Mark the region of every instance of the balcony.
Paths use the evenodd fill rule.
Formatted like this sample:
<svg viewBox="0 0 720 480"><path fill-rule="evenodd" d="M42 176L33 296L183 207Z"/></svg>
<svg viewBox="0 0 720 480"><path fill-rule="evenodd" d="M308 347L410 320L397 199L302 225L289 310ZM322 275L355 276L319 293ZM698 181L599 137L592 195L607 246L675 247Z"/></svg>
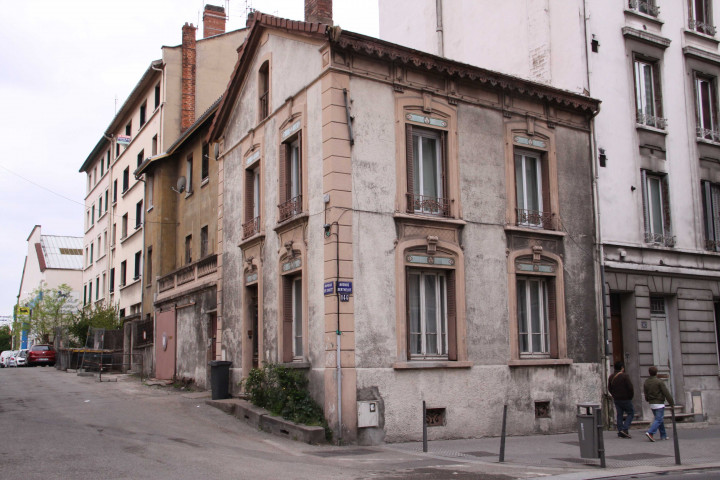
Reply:
<svg viewBox="0 0 720 480"><path fill-rule="evenodd" d="M407 193L407 200L408 204L407 208L407 212L413 214L424 214L443 217L450 217L449 201L445 198L425 196Z"/></svg>
<svg viewBox="0 0 720 480"><path fill-rule="evenodd" d="M715 36L717 29L715 26L702 22L696 20L691 18L688 22L688 28L699 33L711 36Z"/></svg>
<svg viewBox="0 0 720 480"><path fill-rule="evenodd" d="M720 143L720 131L713 129L706 129L698 126L696 129L697 138L714 142Z"/></svg>
<svg viewBox="0 0 720 480"><path fill-rule="evenodd" d="M659 129L661 130L665 130L667 126L667 120L664 118L658 117L651 115L638 111L636 117L636 121L638 124Z"/></svg>
<svg viewBox="0 0 720 480"><path fill-rule="evenodd" d="M170 273L159 278L157 282L158 288L158 301L171 296L187 291L204 284L216 281L211 275L217 272L217 254L212 254L198 261L182 267Z"/></svg>
<svg viewBox="0 0 720 480"><path fill-rule="evenodd" d="M676 243L676 237L672 235L660 233L645 232L645 242L648 243L659 245L667 247L675 247Z"/></svg>
<svg viewBox="0 0 720 480"><path fill-rule="evenodd" d="M243 231L242 239L244 240L258 233L260 228L260 218L261 217L257 216L242 225Z"/></svg>
<svg viewBox="0 0 720 480"><path fill-rule="evenodd" d="M658 17L659 13L659 6L655 5L655 0L629 0L629 8L638 12L644 14L655 17Z"/></svg>
<svg viewBox="0 0 720 480"><path fill-rule="evenodd" d="M516 209L517 217L517 226L550 230L561 230L561 224L558 217L554 213L540 211L521 209Z"/></svg>
<svg viewBox="0 0 720 480"><path fill-rule="evenodd" d="M279 222L282 222L291 218L297 215L302 212L302 194L295 197L279 205L278 204L279 212Z"/></svg>

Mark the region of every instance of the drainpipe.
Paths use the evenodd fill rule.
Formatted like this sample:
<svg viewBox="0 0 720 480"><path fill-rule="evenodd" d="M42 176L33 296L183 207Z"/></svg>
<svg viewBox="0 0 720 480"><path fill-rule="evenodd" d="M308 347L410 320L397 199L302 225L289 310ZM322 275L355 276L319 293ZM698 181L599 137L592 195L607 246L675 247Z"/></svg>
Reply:
<svg viewBox="0 0 720 480"><path fill-rule="evenodd" d="M442 12L442 0L436 0L436 29L438 45L438 55L444 58L444 46L443 35Z"/></svg>
<svg viewBox="0 0 720 480"><path fill-rule="evenodd" d="M336 362L337 384L338 410L338 441L342 441L342 391L341 348L340 344L341 340L340 315L340 293L337 291L339 283L339 269L340 265L339 260L339 222L334 222L336 229L336 302L337 310L336 314L337 318L336 337Z"/></svg>

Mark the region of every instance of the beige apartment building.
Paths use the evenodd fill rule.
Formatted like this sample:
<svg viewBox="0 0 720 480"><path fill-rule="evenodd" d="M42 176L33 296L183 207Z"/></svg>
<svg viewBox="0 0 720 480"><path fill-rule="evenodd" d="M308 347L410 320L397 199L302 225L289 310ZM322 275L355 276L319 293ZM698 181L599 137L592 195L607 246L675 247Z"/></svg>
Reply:
<svg viewBox="0 0 720 480"><path fill-rule="evenodd" d="M146 283L143 277L145 216L152 207L146 200L144 183L133 174L143 161L164 152L196 119L196 112L203 113L215 102L224 89L233 66L237 49L246 35L242 30L225 33L225 14L223 8L206 5L204 15L204 37L196 41L196 28L189 23L182 27L182 43L177 46L163 46L161 58L150 63L148 67L79 170L88 176L85 246L86 267L83 282L87 294L85 303L104 300L118 308L120 317L127 322L137 322L142 318L152 323L153 308L143 310L142 303Z"/></svg>

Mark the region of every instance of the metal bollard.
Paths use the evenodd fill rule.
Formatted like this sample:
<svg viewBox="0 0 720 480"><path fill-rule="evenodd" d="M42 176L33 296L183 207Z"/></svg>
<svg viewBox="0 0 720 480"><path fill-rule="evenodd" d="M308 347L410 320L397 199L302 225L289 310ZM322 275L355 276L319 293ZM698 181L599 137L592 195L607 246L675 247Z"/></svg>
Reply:
<svg viewBox="0 0 720 480"><path fill-rule="evenodd" d="M672 422L673 428L673 440L674 444L675 464L677 465L681 465L681 461L679 448L678 431L676 425L675 410L674 405L671 409Z"/></svg>
<svg viewBox="0 0 720 480"><path fill-rule="evenodd" d="M600 458L600 464L601 468L606 468L606 464L603 433L604 428L602 420L602 410L598 408L595 412L596 417L598 438L598 454Z"/></svg>
<svg viewBox="0 0 720 480"><path fill-rule="evenodd" d="M426 407L426 403L423 399L422 409L423 431L423 453L427 453L428 449L427 440L427 418Z"/></svg>
<svg viewBox="0 0 720 480"><path fill-rule="evenodd" d="M506 426L507 408L507 404L505 404L503 410L502 426L501 435L501 440L499 460L500 463L504 463L505 453Z"/></svg>

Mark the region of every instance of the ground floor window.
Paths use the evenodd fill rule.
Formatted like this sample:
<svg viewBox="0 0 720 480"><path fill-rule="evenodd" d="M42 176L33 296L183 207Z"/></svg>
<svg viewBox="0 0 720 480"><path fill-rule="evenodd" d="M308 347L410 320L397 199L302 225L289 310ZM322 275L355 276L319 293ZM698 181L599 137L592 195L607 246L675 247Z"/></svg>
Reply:
<svg viewBox="0 0 720 480"><path fill-rule="evenodd" d="M441 271L426 271L409 269L407 283L409 323L409 352L411 357L448 357L448 337L447 312L448 300L447 277L446 273Z"/></svg>
<svg viewBox="0 0 720 480"><path fill-rule="evenodd" d="M519 277L517 281L517 305L518 333L520 354L530 356L546 356L550 353L549 330L549 312L548 281L543 278L525 278Z"/></svg>

